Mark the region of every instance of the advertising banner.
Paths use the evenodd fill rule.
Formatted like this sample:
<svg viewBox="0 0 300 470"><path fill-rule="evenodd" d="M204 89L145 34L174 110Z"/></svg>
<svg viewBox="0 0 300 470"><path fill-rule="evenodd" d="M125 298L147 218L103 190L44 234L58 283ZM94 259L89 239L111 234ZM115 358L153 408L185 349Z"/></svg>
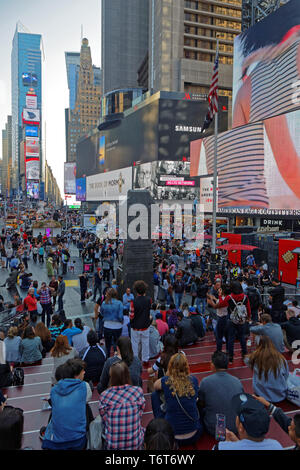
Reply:
<svg viewBox="0 0 300 470"><path fill-rule="evenodd" d="M40 121L40 111L37 109L24 109L23 112L23 122L26 123L30 124L35 123L39 123Z"/></svg>
<svg viewBox="0 0 300 470"><path fill-rule="evenodd" d="M79 201L85 202L86 200L86 178L77 178L76 181L76 200Z"/></svg>
<svg viewBox="0 0 300 470"><path fill-rule="evenodd" d="M39 182L37 181L27 181L27 196L28 198L39 199Z"/></svg>
<svg viewBox="0 0 300 470"><path fill-rule="evenodd" d="M22 81L24 86L32 87L36 87L38 84L38 78L36 74L31 72L29 73L23 73L22 76Z"/></svg>
<svg viewBox="0 0 300 470"><path fill-rule="evenodd" d="M213 177L212 176L208 177L200 178L200 203L203 207L204 212L211 213L213 212ZM217 188L217 197L218 195L218 186ZM217 208L218 206L218 198L217 200Z"/></svg>
<svg viewBox="0 0 300 470"><path fill-rule="evenodd" d="M244 213L256 213L282 215L298 215L300 211L300 131L300 109L286 114L255 123L250 124L219 134L218 141L219 212L237 209ZM191 143L191 176L205 176L213 174L214 144L214 136Z"/></svg>
<svg viewBox="0 0 300 470"><path fill-rule="evenodd" d="M26 97L26 108L31 109L37 109L37 95L27 94Z"/></svg>
<svg viewBox="0 0 300 470"><path fill-rule="evenodd" d="M299 62L300 44L300 9L298 0L291 0L234 39L234 47L233 101L233 127L241 126L249 123L263 120L292 111L300 107L300 66Z"/></svg>
<svg viewBox="0 0 300 470"><path fill-rule="evenodd" d="M76 162L72 162L68 163L64 163L64 193L67 194L76 194Z"/></svg>
<svg viewBox="0 0 300 470"><path fill-rule="evenodd" d="M26 137L26 157L39 157L40 153L40 151L39 138L30 137Z"/></svg>
<svg viewBox="0 0 300 470"><path fill-rule="evenodd" d="M28 137L38 137L38 126L31 126L27 125L25 128L25 136Z"/></svg>
<svg viewBox="0 0 300 470"><path fill-rule="evenodd" d="M36 180L40 178L40 160L38 159L27 159L26 162L26 179L29 180Z"/></svg>
<svg viewBox="0 0 300 470"><path fill-rule="evenodd" d="M87 201L102 201L106 200L109 201L118 200L122 196L127 196L128 190L132 189L132 168L130 167L119 170L111 172L99 174L92 176L87 177Z"/></svg>

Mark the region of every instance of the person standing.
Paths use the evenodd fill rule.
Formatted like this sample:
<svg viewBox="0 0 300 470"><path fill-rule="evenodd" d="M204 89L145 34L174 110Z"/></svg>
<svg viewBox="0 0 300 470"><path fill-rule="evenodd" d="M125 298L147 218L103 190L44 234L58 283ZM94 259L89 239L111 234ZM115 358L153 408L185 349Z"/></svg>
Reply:
<svg viewBox="0 0 300 470"><path fill-rule="evenodd" d="M30 315L30 319L36 317L37 313L37 300L35 296L34 289L35 288L31 288L28 290L28 294L25 298L23 302L23 304L24 308L28 311Z"/></svg>
<svg viewBox="0 0 300 470"><path fill-rule="evenodd" d="M60 274L58 277L58 287L57 291L58 303L58 312L60 313L63 309L63 299L65 292L65 281L64 281L62 276Z"/></svg>
<svg viewBox="0 0 300 470"><path fill-rule="evenodd" d="M181 277L182 276L177 276L173 286L175 295L175 304L177 309L179 309L182 301L183 296L185 293L185 285Z"/></svg>
<svg viewBox="0 0 300 470"><path fill-rule="evenodd" d="M133 287L138 296L131 302L130 320L131 332L131 338L134 356L139 357L139 347L141 346L142 359L144 366L148 366L149 358L149 330L151 323L150 308L151 310L151 299L146 294L148 286L144 281L140 280L135 282Z"/></svg>
<svg viewBox="0 0 300 470"><path fill-rule="evenodd" d="M40 289L36 292L40 295L40 303L42 307L42 316L41 320L44 324L45 322L45 316L47 316L47 327L51 326L50 325L51 315L53 313L52 308L51 299L51 295L52 289L48 286L47 286L45 282L43 282Z"/></svg>
<svg viewBox="0 0 300 470"><path fill-rule="evenodd" d="M269 293L272 307L271 310L272 321L275 323L279 323L285 321L284 309L285 291L284 287L281 286L279 280L274 278L272 282L273 289L272 287L268 292Z"/></svg>
<svg viewBox="0 0 300 470"><path fill-rule="evenodd" d="M97 268L96 272L94 274L94 287L93 300L95 303L96 299L96 295L98 291L99 293L100 298L102 294L102 279L103 277L101 272L101 268Z"/></svg>
<svg viewBox="0 0 300 470"><path fill-rule="evenodd" d="M123 323L123 305L121 301L117 300L117 291L114 289L110 289L106 291L105 299L101 305L100 309L100 313L103 318L104 333L105 345L107 353L107 357L111 356L110 355L111 345L113 344L114 349L116 352L116 344L119 337L121 336Z"/></svg>
<svg viewBox="0 0 300 470"><path fill-rule="evenodd" d="M56 304L57 294L58 286L58 282L55 277L54 275L53 275L51 280L49 284L49 287L54 290L52 292L53 302L52 304L53 308L54 308Z"/></svg>
<svg viewBox="0 0 300 470"><path fill-rule="evenodd" d="M86 300L87 291L88 287L88 280L87 275L86 273L82 273L79 277L80 284L81 298L81 303L84 303Z"/></svg>
<svg viewBox="0 0 300 470"><path fill-rule="evenodd" d="M103 281L110 281L110 267L109 258L105 255L102 262L103 274Z"/></svg>

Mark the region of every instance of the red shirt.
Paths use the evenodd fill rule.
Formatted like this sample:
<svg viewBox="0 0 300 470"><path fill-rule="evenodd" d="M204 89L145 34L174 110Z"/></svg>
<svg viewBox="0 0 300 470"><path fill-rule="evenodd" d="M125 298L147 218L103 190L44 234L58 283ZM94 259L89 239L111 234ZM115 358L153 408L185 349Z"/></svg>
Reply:
<svg viewBox="0 0 300 470"><path fill-rule="evenodd" d="M168 331L169 329L168 325L164 321L160 319L156 319L157 329L160 335L161 336L165 335Z"/></svg>
<svg viewBox="0 0 300 470"><path fill-rule="evenodd" d="M167 311L165 310L160 310L160 312L162 315L162 319L166 324L167 322Z"/></svg>
<svg viewBox="0 0 300 470"><path fill-rule="evenodd" d="M247 309L248 317L249 321L251 318L251 309L249 299L246 294L240 293L242 294L231 294L231 296L234 300L236 302L242 302L245 296L247 300L246 299L245 304ZM230 295L227 295L223 301L221 296L219 297L219 301L218 308L227 307L228 307L230 299Z"/></svg>
<svg viewBox="0 0 300 470"><path fill-rule="evenodd" d="M34 296L32 297L29 295L28 294L26 298L25 298L23 303L25 308L27 308L29 312L37 310L37 300Z"/></svg>

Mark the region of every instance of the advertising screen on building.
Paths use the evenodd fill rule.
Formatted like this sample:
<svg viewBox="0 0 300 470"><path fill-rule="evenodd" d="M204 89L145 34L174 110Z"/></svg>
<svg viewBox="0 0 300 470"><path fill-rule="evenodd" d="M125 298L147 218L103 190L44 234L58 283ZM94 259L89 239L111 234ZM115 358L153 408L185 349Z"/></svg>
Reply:
<svg viewBox="0 0 300 470"><path fill-rule="evenodd" d="M39 157L40 151L39 138L30 137L26 137L26 158L29 157Z"/></svg>
<svg viewBox="0 0 300 470"><path fill-rule="evenodd" d="M67 194L76 194L76 165L75 161L70 163L64 163L64 193Z"/></svg>
<svg viewBox="0 0 300 470"><path fill-rule="evenodd" d="M31 109L37 109L37 95L27 94L26 97L26 108Z"/></svg>
<svg viewBox="0 0 300 470"><path fill-rule="evenodd" d="M127 196L128 190L132 189L132 168L130 167L128 168L124 168L116 171L105 173L99 174L92 176L87 177L86 190L87 188L87 194L86 201L109 201L118 200L122 196Z"/></svg>
<svg viewBox="0 0 300 470"><path fill-rule="evenodd" d="M38 159L28 159L30 160L26 160L26 179L29 180L36 180L40 178L40 160Z"/></svg>
<svg viewBox="0 0 300 470"><path fill-rule="evenodd" d="M24 109L23 112L23 122L26 123L30 124L35 123L39 123L40 121L40 111L36 109Z"/></svg>
<svg viewBox="0 0 300 470"><path fill-rule="evenodd" d="M252 209L261 209L263 214L273 210L286 211L286 215L300 209L300 110L289 113L228 131L220 134L218 138L218 185L219 189L218 202L219 208L239 208L246 212ZM191 176L204 176L213 174L214 143L214 136L191 143Z"/></svg>
<svg viewBox="0 0 300 470"><path fill-rule="evenodd" d="M290 1L237 37L234 42L233 105L233 128L246 124L262 120L300 108L300 63L299 59L300 49L300 9L298 0L290 0Z"/></svg>
<svg viewBox="0 0 300 470"><path fill-rule="evenodd" d="M37 181L27 181L27 197L35 199L39 199L39 182Z"/></svg>
<svg viewBox="0 0 300 470"><path fill-rule="evenodd" d="M40 129L36 126L32 126L28 125L25 128L25 136L28 137L38 137L38 129Z"/></svg>
<svg viewBox="0 0 300 470"><path fill-rule="evenodd" d="M86 178L77 178L76 181L76 200L79 201L85 202L86 200Z"/></svg>
<svg viewBox="0 0 300 470"><path fill-rule="evenodd" d="M146 102L139 108L126 115L119 126L102 132L98 132L80 141L77 145L77 176L82 177L115 170L158 160L167 160L180 161L189 159L189 143L201 136L201 127L204 121L208 106L207 101L193 101L185 99L166 99L167 93L161 92L163 99L159 93ZM226 111L221 111L219 117L219 130L227 130L227 97L220 97L220 108L225 107ZM207 134L213 133L213 125Z"/></svg>
<svg viewBox="0 0 300 470"><path fill-rule="evenodd" d="M22 76L22 81L24 86L32 87L33 85L34 87L38 86L38 78L36 74L32 73L23 73Z"/></svg>

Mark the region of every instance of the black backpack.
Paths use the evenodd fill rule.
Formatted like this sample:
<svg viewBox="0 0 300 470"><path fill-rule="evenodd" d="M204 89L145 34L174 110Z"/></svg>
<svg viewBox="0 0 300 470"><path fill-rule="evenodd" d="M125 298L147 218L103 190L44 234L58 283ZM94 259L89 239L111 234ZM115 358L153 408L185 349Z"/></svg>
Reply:
<svg viewBox="0 0 300 470"><path fill-rule="evenodd" d="M23 368L19 367L16 367L12 372L12 385L15 386L20 386L24 385L24 372Z"/></svg>

